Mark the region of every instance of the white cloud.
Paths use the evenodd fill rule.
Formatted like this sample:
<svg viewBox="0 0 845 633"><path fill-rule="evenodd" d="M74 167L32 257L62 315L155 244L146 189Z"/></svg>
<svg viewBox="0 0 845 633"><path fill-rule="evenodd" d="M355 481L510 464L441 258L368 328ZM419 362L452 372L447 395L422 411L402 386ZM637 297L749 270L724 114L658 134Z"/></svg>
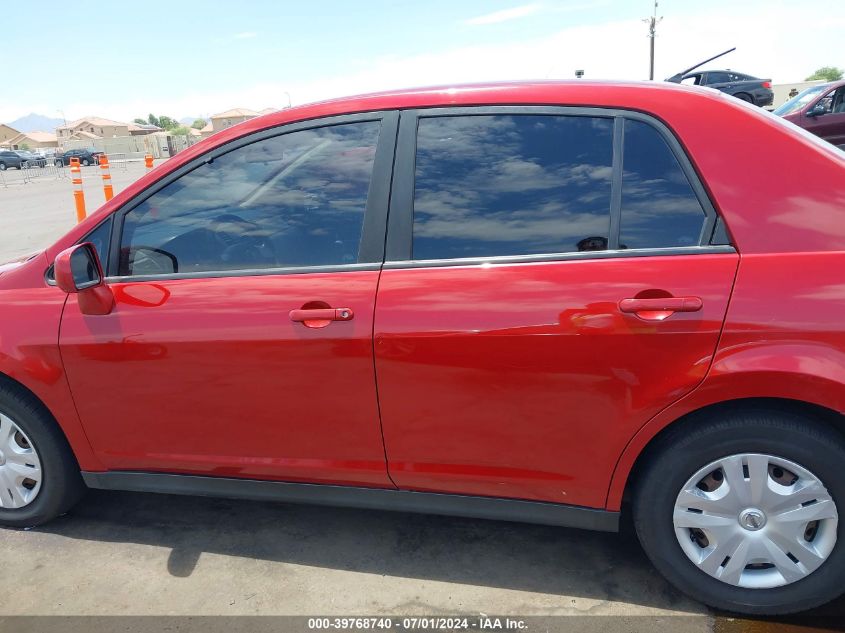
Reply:
<svg viewBox="0 0 845 633"><path fill-rule="evenodd" d="M498 11L468 19L464 22L469 25L487 25L505 22L517 19L531 15L535 13L540 9L540 5L536 4L529 4Z"/></svg>
<svg viewBox="0 0 845 633"><path fill-rule="evenodd" d="M250 31L246 32L241 32L234 35L234 39L249 39L257 37L258 34L255 32Z"/></svg>

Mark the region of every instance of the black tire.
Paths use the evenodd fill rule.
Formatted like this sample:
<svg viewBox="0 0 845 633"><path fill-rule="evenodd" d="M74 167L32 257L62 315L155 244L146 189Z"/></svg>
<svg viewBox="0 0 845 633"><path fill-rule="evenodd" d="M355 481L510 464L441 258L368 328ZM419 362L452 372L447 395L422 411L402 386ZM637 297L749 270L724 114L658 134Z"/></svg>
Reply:
<svg viewBox="0 0 845 633"><path fill-rule="evenodd" d="M83 166L89 166L90 164L89 160L86 158L87 159L82 159L81 164Z"/></svg>
<svg viewBox="0 0 845 633"><path fill-rule="evenodd" d="M748 94L744 93L736 93L735 97L743 101L754 104L754 100L752 96Z"/></svg>
<svg viewBox="0 0 845 633"><path fill-rule="evenodd" d="M6 164L4 162L0 162L0 171L5 171L7 168Z"/></svg>
<svg viewBox="0 0 845 633"><path fill-rule="evenodd" d="M42 471L41 487L32 503L19 508L0 508L0 526L17 527L30 527L42 524L69 510L81 497L86 489L82 480L79 467L67 441L49 412L36 398L19 388L5 383L0 385L0 412L11 418L31 441L40 459Z"/></svg>
<svg viewBox="0 0 845 633"><path fill-rule="evenodd" d="M845 438L825 424L810 417L777 410L722 411L718 417L701 417L665 436L659 442L635 485L632 501L634 525L641 544L654 565L675 587L697 600L721 610L752 615L782 615L807 610L829 602L845 592L845 536L840 524L839 538L827 559L818 569L796 582L775 588L753 589L729 585L698 569L682 550L675 533L672 517L676 498L684 485L698 470L719 459L739 453L764 453L792 461L810 471L824 483L838 509L845 508L845 476L841 467L845 460Z"/></svg>

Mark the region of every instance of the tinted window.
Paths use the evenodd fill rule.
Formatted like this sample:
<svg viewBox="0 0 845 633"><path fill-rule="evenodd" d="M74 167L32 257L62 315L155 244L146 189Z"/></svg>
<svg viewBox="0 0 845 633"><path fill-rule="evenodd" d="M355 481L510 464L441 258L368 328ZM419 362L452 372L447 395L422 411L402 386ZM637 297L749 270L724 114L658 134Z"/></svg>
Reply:
<svg viewBox="0 0 845 633"><path fill-rule="evenodd" d="M413 259L437 259L569 252L581 250L606 250L608 237L612 162L612 119L570 116L524 115L475 116L422 118L419 123L414 206Z"/></svg>
<svg viewBox="0 0 845 633"><path fill-rule="evenodd" d="M690 246L698 245L705 217L704 211L678 161L660 133L651 125L639 121L625 120L620 248L660 248Z"/></svg>
<svg viewBox="0 0 845 633"><path fill-rule="evenodd" d="M127 214L121 240L120 275L138 275L302 266L347 264L356 262L380 123L365 122L298 131L250 144L207 162L164 188Z"/></svg>
<svg viewBox="0 0 845 633"><path fill-rule="evenodd" d="M80 241L92 243L99 259L104 270L107 269L109 246L111 237L112 223L112 216L103 222Z"/></svg>
<svg viewBox="0 0 845 633"><path fill-rule="evenodd" d="M709 72L707 76L707 80L709 84L718 83L723 83L730 82L731 78L729 74L725 72Z"/></svg>

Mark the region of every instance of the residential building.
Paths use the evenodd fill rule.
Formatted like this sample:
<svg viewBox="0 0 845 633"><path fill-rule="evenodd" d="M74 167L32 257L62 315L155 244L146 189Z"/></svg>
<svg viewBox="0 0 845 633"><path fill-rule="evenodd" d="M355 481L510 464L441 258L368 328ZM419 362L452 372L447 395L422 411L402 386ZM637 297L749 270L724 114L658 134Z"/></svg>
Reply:
<svg viewBox="0 0 845 633"><path fill-rule="evenodd" d="M108 138L124 136L129 136L129 125L126 123L119 122L99 117L89 116L77 120L58 127L56 131L59 142L69 139L89 138L93 137L102 138Z"/></svg>
<svg viewBox="0 0 845 633"><path fill-rule="evenodd" d="M202 128L199 131L202 138L206 138L214 133L215 130L213 128L212 123L208 123Z"/></svg>
<svg viewBox="0 0 845 633"><path fill-rule="evenodd" d="M146 135L162 131L162 128L151 124L146 124L128 123L128 131L131 136L137 136Z"/></svg>
<svg viewBox="0 0 845 633"><path fill-rule="evenodd" d="M29 149L52 148L56 148L58 144L56 135L48 132L38 131L34 131L19 134L8 141L12 149L20 149L25 148Z"/></svg>
<svg viewBox="0 0 845 633"><path fill-rule="evenodd" d="M212 115L211 120L212 129L215 133L241 122L260 116L259 112L243 108L235 108L218 114Z"/></svg>
<svg viewBox="0 0 845 633"><path fill-rule="evenodd" d="M0 124L0 148L10 148L10 141L14 138L20 134L20 132L9 126L4 124Z"/></svg>

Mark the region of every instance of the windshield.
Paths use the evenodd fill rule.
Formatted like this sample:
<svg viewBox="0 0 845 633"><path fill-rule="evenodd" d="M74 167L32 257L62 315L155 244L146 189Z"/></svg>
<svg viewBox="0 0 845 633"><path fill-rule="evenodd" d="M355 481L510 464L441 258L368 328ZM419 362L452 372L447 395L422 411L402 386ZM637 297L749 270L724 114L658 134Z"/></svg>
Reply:
<svg viewBox="0 0 845 633"><path fill-rule="evenodd" d="M773 111L775 115L784 116L800 110L805 105L816 97L820 93L827 89L828 85L818 85L806 89Z"/></svg>

